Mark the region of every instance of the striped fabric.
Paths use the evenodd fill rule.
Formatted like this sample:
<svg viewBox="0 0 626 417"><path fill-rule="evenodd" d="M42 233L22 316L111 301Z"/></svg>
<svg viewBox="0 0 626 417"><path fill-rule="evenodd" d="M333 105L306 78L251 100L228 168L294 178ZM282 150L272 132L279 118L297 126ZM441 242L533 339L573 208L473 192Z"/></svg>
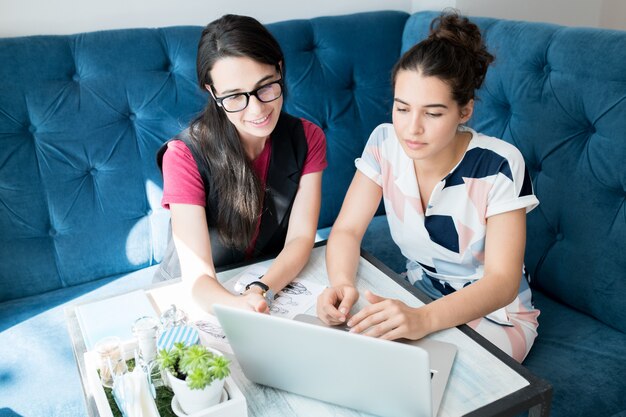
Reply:
<svg viewBox="0 0 626 417"><path fill-rule="evenodd" d="M177 326L165 330L159 337L157 345L159 351L163 349L170 350L176 342L183 342L186 346L197 344L199 340L199 334L197 330L190 326Z"/></svg>

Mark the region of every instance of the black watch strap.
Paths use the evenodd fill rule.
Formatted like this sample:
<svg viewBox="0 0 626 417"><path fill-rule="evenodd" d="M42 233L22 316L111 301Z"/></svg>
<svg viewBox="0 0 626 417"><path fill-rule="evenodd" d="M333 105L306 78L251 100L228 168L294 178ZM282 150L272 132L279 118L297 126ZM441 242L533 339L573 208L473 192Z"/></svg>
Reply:
<svg viewBox="0 0 626 417"><path fill-rule="evenodd" d="M268 290L269 292L269 286L264 283L260 281L253 281L246 285L245 290L249 290L251 286L257 286L263 290L265 294Z"/></svg>
<svg viewBox="0 0 626 417"><path fill-rule="evenodd" d="M249 290L251 286L257 286L262 289L262 296L266 299L268 306L272 307L271 306L276 296L272 290L270 289L268 285L260 281L254 281L246 285L245 290Z"/></svg>

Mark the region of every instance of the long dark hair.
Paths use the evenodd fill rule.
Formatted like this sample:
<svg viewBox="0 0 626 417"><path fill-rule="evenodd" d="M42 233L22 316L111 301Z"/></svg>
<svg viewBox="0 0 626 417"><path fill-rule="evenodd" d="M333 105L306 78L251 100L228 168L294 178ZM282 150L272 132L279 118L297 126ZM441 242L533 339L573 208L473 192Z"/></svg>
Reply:
<svg viewBox="0 0 626 417"><path fill-rule="evenodd" d="M211 174L212 184L217 197L217 228L220 240L227 246L242 249L246 248L252 240L261 211L264 193L260 182L246 154L237 131L221 108L209 97L209 102L201 114L191 123L190 134L192 142L204 159ZM197 59L197 75L199 84L202 89L213 84L210 72L217 61L226 57L247 57L257 62L275 66L278 72L284 71L284 59L282 51L277 41L261 23L249 16L225 15L205 26L199 41Z"/></svg>
<svg viewBox="0 0 626 417"><path fill-rule="evenodd" d="M406 52L395 65L392 72L392 86L395 86L397 75L400 70L420 71L424 76L434 76L449 84L452 91L453 98L461 108L475 97L475 92L483 83L489 64L494 61L494 56L489 53L483 41L479 28L473 23L453 10L447 10L431 22L429 37L414 46Z"/></svg>

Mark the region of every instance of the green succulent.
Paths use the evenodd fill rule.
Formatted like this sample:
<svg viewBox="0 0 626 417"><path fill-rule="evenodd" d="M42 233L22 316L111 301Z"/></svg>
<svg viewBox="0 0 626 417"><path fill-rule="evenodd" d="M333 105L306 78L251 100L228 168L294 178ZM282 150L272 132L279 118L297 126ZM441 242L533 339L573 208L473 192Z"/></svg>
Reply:
<svg viewBox="0 0 626 417"><path fill-rule="evenodd" d="M175 343L172 349L168 350L163 349L159 351L157 358L157 362L161 370L167 369L173 376L182 379L186 379L188 386L192 389L203 389L215 380L220 380L226 378L230 373L229 365L230 361L223 356L215 354L205 347L201 345L197 345L187 346L183 343Z"/></svg>
<svg viewBox="0 0 626 417"><path fill-rule="evenodd" d="M189 374L196 370L209 368L209 363L213 356L213 354L201 345L193 345L185 350L180 360L179 367L185 374Z"/></svg>
<svg viewBox="0 0 626 417"><path fill-rule="evenodd" d="M178 364L183 353L186 348L184 343L180 342L174 344L174 346L170 350L162 349L159 352L156 359L160 369L164 370L167 369L173 376L180 377L179 369Z"/></svg>
<svg viewBox="0 0 626 417"><path fill-rule="evenodd" d="M216 379L223 379L230 375L230 371L229 367L230 361L226 359L226 358L222 356L214 355L211 365L211 369Z"/></svg>

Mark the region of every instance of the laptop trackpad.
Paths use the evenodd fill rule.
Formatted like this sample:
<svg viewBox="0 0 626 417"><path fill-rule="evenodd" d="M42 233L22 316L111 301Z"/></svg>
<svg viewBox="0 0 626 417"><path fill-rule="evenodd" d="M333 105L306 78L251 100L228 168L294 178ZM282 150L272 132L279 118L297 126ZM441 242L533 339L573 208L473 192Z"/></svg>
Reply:
<svg viewBox="0 0 626 417"><path fill-rule="evenodd" d="M350 327L346 324L336 325L335 326L326 324L316 316L305 314L299 314L294 317L295 322L297 321L321 326L340 330L345 331L349 331Z"/></svg>

